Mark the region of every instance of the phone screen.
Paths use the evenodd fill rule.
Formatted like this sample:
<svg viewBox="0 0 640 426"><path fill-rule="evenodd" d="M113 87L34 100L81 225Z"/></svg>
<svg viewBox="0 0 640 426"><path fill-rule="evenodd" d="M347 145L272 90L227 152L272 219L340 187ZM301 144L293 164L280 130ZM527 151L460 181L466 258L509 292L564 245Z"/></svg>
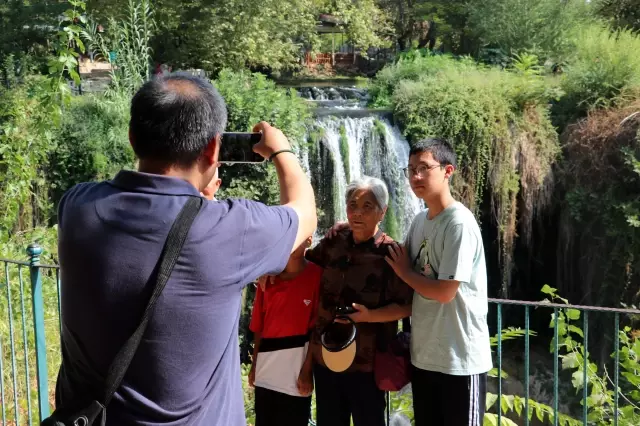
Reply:
<svg viewBox="0 0 640 426"><path fill-rule="evenodd" d="M219 154L219 162L224 163L261 163L265 161L263 157L253 151L253 146L260 141L262 134L258 132L251 133L249 132L224 132L222 137Z"/></svg>

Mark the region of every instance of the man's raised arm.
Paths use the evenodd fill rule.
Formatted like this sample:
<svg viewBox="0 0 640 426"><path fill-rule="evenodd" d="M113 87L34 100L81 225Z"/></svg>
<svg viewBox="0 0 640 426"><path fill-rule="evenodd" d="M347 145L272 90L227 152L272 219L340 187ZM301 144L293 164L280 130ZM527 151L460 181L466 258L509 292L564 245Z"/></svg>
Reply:
<svg viewBox="0 0 640 426"><path fill-rule="evenodd" d="M299 225L295 241L292 250L293 251L308 238L312 236L317 226L317 217L314 193L310 183L297 158L291 150L289 142L281 131L265 122L261 122L254 127L254 131L264 133L261 141L254 147L254 151L258 153L267 159L272 161L276 168L280 189L280 205L291 207L298 214Z"/></svg>

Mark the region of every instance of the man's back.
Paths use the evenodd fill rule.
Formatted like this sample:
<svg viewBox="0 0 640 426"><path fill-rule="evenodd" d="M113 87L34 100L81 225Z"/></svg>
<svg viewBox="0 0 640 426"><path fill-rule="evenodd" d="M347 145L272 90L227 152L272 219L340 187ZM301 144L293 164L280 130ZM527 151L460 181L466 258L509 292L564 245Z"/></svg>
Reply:
<svg viewBox="0 0 640 426"><path fill-rule="evenodd" d="M294 211L284 207L268 207L248 201L206 202L195 221L167 285L159 299L145 335L119 390L107 410L107 425L244 425L237 333L241 291L245 284L264 274L278 272L284 268L296 236L299 221ZM60 203L59 246L62 285L63 359L56 392L56 405L62 406L84 396L99 397L104 376L116 353L138 324L153 285L147 281L157 263L170 227L189 196L200 196L195 187L181 179L134 172L122 172L111 182L78 185L68 192Z"/></svg>

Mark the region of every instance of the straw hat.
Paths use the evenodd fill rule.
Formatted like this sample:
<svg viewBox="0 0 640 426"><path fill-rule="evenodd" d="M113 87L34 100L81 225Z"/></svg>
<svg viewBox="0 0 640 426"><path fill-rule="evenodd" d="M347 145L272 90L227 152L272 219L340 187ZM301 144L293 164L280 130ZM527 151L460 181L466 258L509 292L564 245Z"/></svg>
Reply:
<svg viewBox="0 0 640 426"><path fill-rule="evenodd" d="M322 350L322 355L325 365L331 370L335 372L342 372L348 369L352 364L355 358L357 346L356 341L357 329L355 323L347 315L338 315L324 330L321 336ZM348 323L336 322L337 319L347 320Z"/></svg>

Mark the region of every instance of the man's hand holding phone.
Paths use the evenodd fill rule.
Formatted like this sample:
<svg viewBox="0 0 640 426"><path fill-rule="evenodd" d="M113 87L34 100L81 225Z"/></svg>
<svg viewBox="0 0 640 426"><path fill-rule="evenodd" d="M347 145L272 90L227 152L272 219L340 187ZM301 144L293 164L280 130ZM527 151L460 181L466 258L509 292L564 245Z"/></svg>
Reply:
<svg viewBox="0 0 640 426"><path fill-rule="evenodd" d="M273 161L277 173L280 190L280 205L289 207L295 211L299 219L298 230L292 249L293 253L305 240L311 236L317 227L317 216L313 189L297 158L293 153L291 146L282 131L263 121L254 126L252 133L222 133L218 160L221 164L248 163L261 163L267 160Z"/></svg>
<svg viewBox="0 0 640 426"><path fill-rule="evenodd" d="M285 135L278 129L265 122L260 122L254 127L253 131L262 133L262 139L253 147L253 151L259 154L264 158L268 160L274 153L285 150L290 150L291 147Z"/></svg>

